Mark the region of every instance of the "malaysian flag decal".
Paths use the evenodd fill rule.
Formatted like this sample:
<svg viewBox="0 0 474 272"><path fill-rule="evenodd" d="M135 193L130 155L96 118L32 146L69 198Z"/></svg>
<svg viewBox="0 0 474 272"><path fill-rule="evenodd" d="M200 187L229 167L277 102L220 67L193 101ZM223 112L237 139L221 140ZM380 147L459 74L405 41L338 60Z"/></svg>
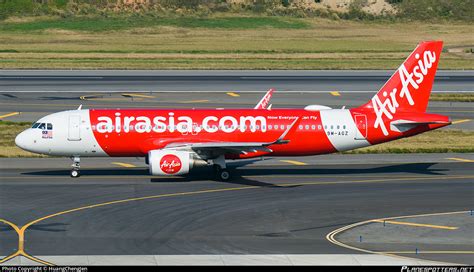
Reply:
<svg viewBox="0 0 474 272"><path fill-rule="evenodd" d="M42 133L42 138L47 139L52 139L52 130L43 130Z"/></svg>

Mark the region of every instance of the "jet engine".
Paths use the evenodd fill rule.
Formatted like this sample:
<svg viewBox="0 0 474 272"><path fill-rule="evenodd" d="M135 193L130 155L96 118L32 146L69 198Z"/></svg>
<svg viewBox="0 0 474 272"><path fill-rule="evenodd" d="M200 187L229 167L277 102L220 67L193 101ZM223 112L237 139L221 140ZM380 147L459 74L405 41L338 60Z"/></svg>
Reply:
<svg viewBox="0 0 474 272"><path fill-rule="evenodd" d="M194 165L194 153L185 151L165 150L153 150L148 152L149 171L151 175L176 175L187 174Z"/></svg>

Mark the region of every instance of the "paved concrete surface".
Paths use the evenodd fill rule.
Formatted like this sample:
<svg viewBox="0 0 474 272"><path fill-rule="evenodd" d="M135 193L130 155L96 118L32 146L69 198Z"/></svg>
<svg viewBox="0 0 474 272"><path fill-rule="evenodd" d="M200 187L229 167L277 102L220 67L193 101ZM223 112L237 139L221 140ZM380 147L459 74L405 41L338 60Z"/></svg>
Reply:
<svg viewBox="0 0 474 272"><path fill-rule="evenodd" d="M328 242L326 235L336 229L361 221L393 216L469 210L473 207L474 191L473 154L389 154L385 155L334 155L294 158L274 158L233 162L235 179L226 183L210 181L208 168L195 169L189 177L150 177L142 159L128 158L98 159L83 159L83 177L76 179L69 178L69 159L0 159L0 220L6 220L0 226L0 256L7 256L19 250L18 234L12 226L26 226L24 233L24 253L60 264L73 263L103 264L123 259L135 263L211 262L224 263L277 260L294 263L378 263L409 264L428 261L472 263L472 254L417 254L423 261L394 258L390 261L378 255L369 255ZM48 71L0 71L0 115L21 112L1 119L31 122L51 112L76 108L81 103L85 108L166 107L188 108L197 107L252 107L269 87L278 88L272 102L274 107L303 107L308 104L321 104L336 107L351 107L366 103L392 72L382 71L242 71L182 71L177 78L176 71L63 71L52 73ZM472 103L431 102L428 111L448 115L453 120L466 120L449 128L474 129ZM473 71L440 71L433 91L472 91ZM433 233L430 246L437 247L441 238ZM23 255L9 260L13 263L28 263ZM132 164L130 168L120 166L117 162ZM287 161L296 160L304 165L294 165ZM460 236L451 235L457 242L467 231ZM391 249L383 239L378 243ZM182 257L197 254L197 259ZM234 92L239 96L231 96L226 92ZM393 235L400 235L401 231L395 231Z"/></svg>
<svg viewBox="0 0 474 272"><path fill-rule="evenodd" d="M243 259L247 255L322 255L344 254L340 261L348 264L348 256L362 252L331 243L325 236L333 230L361 221L394 216L469 210L473 206L474 178L472 163L448 159L455 156L469 162L474 154L419 154L412 157L397 155L336 155L305 157L306 166L284 163L277 158L249 163L235 162L234 179L228 182L217 182L209 179L210 168L195 169L189 177L150 177L140 161L133 158L84 159L82 175L79 179L71 179L68 175L69 159L0 159L0 218L18 226L26 226L24 247L27 254L48 260L49 256L66 256L65 259L54 257L49 261L62 263L75 259L104 263L112 259L99 256L143 255L143 261L153 255L241 255ZM8 224L0 224L0 255L5 256L15 253L19 246L16 232ZM439 262L472 263L472 254L417 254L416 259ZM336 255L323 258L315 257L316 263L335 262L340 258ZM440 248L443 244L437 245L441 238L432 238L430 246ZM113 162L126 162L136 166L131 168L121 167ZM387 263L371 255L364 255L375 263ZM448 241L451 233L441 233ZM453 241L458 241L462 236L453 237Z"/></svg>
<svg viewBox="0 0 474 272"><path fill-rule="evenodd" d="M74 91L78 92L117 91L241 91L258 91L273 87L283 91L331 91L335 90L344 91L376 91L395 71L375 71L371 70L349 71L292 70L252 71L226 70L152 71L146 70L132 71L110 70L85 71L27 70L6 70L0 72L0 88L5 92L23 91L38 92L67 92ZM437 74L434 91L473 91L474 71L445 71L439 70Z"/></svg>
<svg viewBox="0 0 474 272"><path fill-rule="evenodd" d="M364 265L378 265L382 264L391 265L443 265L444 263L414 259L410 259L379 255L361 254L302 254L298 255L116 255L102 256L98 255L88 256L40 256L38 257L58 265L108 265L112 264L117 265L172 265L216 265L223 266L228 265L232 266L239 265L265 265L269 266L282 265L287 266L302 265L347 265L351 266ZM37 265L39 264L24 257L17 257L6 262L5 265Z"/></svg>
<svg viewBox="0 0 474 272"><path fill-rule="evenodd" d="M349 108L358 106L368 101L385 82L394 71L120 71L54 71L2 70L0 74L0 119L4 120L32 122L51 112L74 109L82 104L84 108L212 108L221 107L228 108L253 107L269 88L276 88L277 92L272 100L273 108L297 107L302 108L309 104L316 104L339 108L345 106ZM474 130L474 112L471 103L459 102L431 102L428 110L433 113L448 115L455 121L463 121L451 127L462 129ZM432 92L474 92L474 71L439 71ZM239 96L230 96L229 92L235 93ZM17 112L21 114L8 115Z"/></svg>
<svg viewBox="0 0 474 272"><path fill-rule="evenodd" d="M474 263L474 214L470 211L464 211L445 214L423 215L416 215L406 218L376 220L344 231L336 236L337 240L346 244L360 248L378 252L384 252L413 257L417 257L423 255L424 258L442 259L454 263L462 263L466 260L470 259L469 265Z"/></svg>

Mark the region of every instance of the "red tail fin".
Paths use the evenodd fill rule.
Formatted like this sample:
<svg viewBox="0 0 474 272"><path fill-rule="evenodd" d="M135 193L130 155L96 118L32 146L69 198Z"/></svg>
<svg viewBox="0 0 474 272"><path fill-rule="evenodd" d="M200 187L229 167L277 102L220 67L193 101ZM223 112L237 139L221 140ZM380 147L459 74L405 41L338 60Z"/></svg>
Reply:
<svg viewBox="0 0 474 272"><path fill-rule="evenodd" d="M425 112L427 107L440 56L442 49L443 41L427 41L420 43L417 47L386 83L374 97L367 103L360 108L373 109L376 113L378 117L385 116L391 120L398 111Z"/></svg>

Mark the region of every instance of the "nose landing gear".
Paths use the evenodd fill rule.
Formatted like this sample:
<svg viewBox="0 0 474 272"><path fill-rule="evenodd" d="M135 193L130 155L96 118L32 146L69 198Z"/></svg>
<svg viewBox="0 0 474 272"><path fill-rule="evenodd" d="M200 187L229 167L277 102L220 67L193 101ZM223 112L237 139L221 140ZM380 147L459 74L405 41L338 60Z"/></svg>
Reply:
<svg viewBox="0 0 474 272"><path fill-rule="evenodd" d="M74 156L70 158L73 160L72 169L70 173L70 176L74 178L76 178L80 176L80 160L79 156Z"/></svg>

